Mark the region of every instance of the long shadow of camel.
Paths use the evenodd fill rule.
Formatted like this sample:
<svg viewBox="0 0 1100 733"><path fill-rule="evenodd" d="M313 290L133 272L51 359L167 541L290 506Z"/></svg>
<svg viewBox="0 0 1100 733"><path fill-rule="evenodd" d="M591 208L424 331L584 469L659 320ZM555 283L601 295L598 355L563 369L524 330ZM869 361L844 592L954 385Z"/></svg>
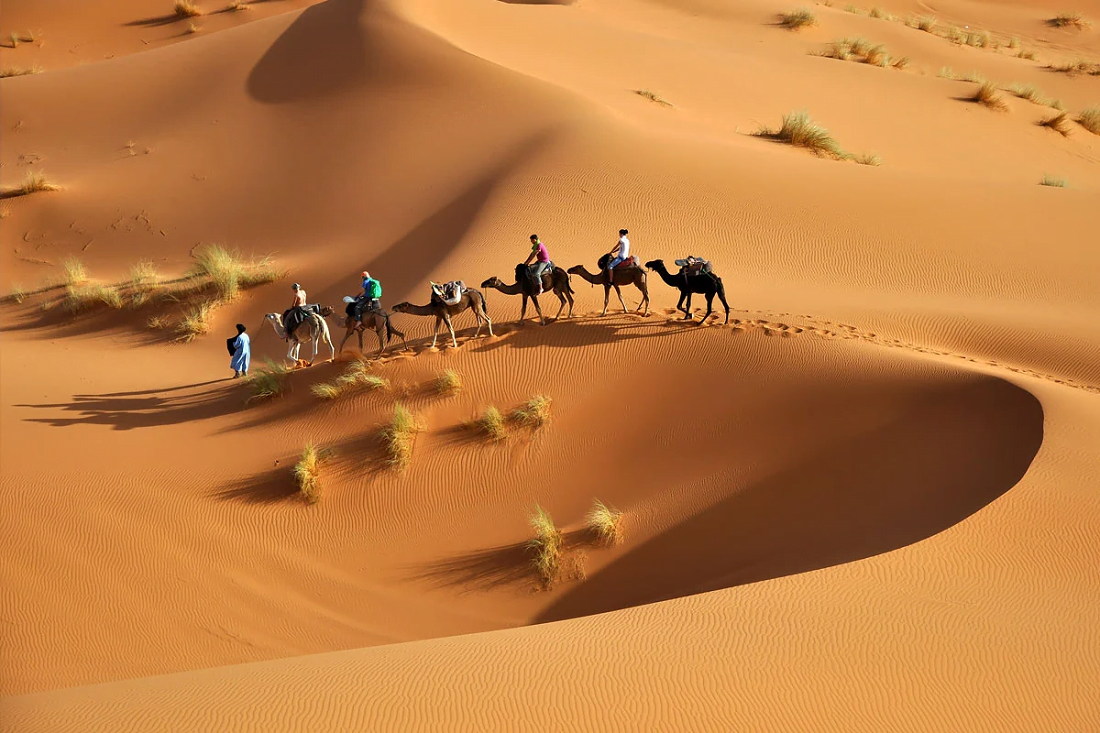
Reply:
<svg viewBox="0 0 1100 733"><path fill-rule="evenodd" d="M1043 410L1036 397L1001 379L983 377L934 395L928 401L871 432L801 459L783 472L746 487L712 507L640 545L569 591L537 617L537 623L589 615L843 564L901 548L947 530L1005 493L1025 475L1043 439Z"/></svg>

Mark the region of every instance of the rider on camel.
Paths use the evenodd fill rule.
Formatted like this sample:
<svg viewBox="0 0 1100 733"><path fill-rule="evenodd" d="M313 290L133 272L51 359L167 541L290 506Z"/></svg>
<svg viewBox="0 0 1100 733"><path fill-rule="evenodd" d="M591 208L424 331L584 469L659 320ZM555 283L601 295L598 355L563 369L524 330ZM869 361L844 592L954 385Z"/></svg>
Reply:
<svg viewBox="0 0 1100 733"><path fill-rule="evenodd" d="M368 312L380 309L380 298L382 293L382 289L379 281L371 277L369 272L365 270L361 273L362 281L362 294L357 297L355 304L355 320L360 323L363 312Z"/></svg>
<svg viewBox="0 0 1100 733"><path fill-rule="evenodd" d="M542 276L546 270L550 267L550 260L546 246L542 243L537 234L533 234L529 236L532 244L531 252L522 264L528 266L528 272L537 288L536 295L540 295L543 293L542 280ZM537 260L533 266L529 266L532 259Z"/></svg>
<svg viewBox="0 0 1100 733"><path fill-rule="evenodd" d="M614 257L607 263L607 278L609 283L614 283L614 278L613 269L618 265L629 258L629 248L630 244L627 237L628 229L619 229L619 239L616 244L608 254Z"/></svg>

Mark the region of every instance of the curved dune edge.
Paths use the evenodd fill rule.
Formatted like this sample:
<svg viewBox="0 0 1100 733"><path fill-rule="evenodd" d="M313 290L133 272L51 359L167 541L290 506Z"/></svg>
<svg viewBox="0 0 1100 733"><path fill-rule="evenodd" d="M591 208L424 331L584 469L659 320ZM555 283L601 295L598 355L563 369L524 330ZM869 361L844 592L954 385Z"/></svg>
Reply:
<svg viewBox="0 0 1100 733"><path fill-rule="evenodd" d="M82 253L96 277L121 277L136 259L153 253L166 273L182 273L195 242L216 238L257 253L274 252L319 301L337 303L362 267L386 273L386 301L423 300L427 279L505 277L535 221L559 264L588 263L625 218L645 259L691 251L714 258L730 287L734 327L685 327L671 310L675 294L652 276L653 315L592 318L600 294L576 282L579 320L515 329L516 299L489 293L498 337L425 353L425 321L402 320L418 353L388 358L379 368L429 424L404 478L379 470L374 431L392 409L393 395L318 405L307 386L340 373L328 364L296 375L294 393L276 405L242 410L239 390L225 382L221 332L284 304L287 280L253 290L217 314L212 334L181 348L146 330L144 312L65 318L35 302L4 307L2 485L5 504L3 691L2 714L23 729L289 729L428 726L466 729L819 728L881 730L1084 729L1100 712L1079 686L1100 674L1095 481L1100 348L1094 251L1086 242L1095 140L1031 128L1042 111L1014 98L1008 117L982 116L953 97L950 83L809 56L834 34L868 32L870 19L822 7L823 29L793 35L761 23L775 9L762 2L740 6L711 31L684 11L715 10L713 3L603 2L539 8L499 2L451 3L334 1L110 62L3 82L4 184L32 150L65 183L62 192L13 200L0 237L0 284L39 276L68 252ZM526 513L537 500L572 534L595 496L628 510L628 541L614 550L585 549L588 577L539 594L507 565L527 536ZM843 141L878 146L891 164L872 171L753 140L737 127L798 105L811 102ZM990 75L1008 69L1081 107L1089 87L1009 59L958 48L897 25L882 38L933 69L958 49ZM554 396L555 424L541 436L488 447L461 426L491 403L507 409L539 390ZM308 436L339 447L320 505L306 509L287 498L287 469ZM460 369L469 386L456 400L439 400L427 387L444 367ZM1081 190L1050 191L1035 185L1037 168L1062 163ZM675 103L672 114L629 91L656 82ZM891 96L904 120L852 101ZM1058 41L1064 53L1092 53L1085 35ZM279 357L284 347L263 331L255 353ZM119 152L132 134L138 155Z"/></svg>

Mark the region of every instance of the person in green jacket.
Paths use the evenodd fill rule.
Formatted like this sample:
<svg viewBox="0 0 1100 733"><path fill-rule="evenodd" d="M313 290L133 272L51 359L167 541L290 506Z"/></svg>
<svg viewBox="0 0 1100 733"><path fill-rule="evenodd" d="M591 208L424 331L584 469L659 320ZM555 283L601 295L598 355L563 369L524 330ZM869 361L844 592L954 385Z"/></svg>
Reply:
<svg viewBox="0 0 1100 733"><path fill-rule="evenodd" d="M363 279L362 284L363 293L359 296L356 311L356 321L361 321L362 313L380 309L380 298L382 294L382 289L379 281L371 277L369 271L363 271L361 275Z"/></svg>

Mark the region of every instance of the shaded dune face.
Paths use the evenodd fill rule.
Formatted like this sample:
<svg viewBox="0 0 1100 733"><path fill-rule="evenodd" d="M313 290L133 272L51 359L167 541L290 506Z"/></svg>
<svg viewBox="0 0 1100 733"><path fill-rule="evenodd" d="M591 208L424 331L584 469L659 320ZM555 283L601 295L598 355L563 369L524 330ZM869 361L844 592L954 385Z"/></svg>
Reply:
<svg viewBox="0 0 1100 733"><path fill-rule="evenodd" d="M836 442L822 441L769 476L743 486L731 486L728 497L635 548L581 584L567 586L561 598L537 617L538 622L588 615L804 572L857 560L901 548L948 529L1004 494L1024 476L1043 439L1043 410L1038 400L1026 391L999 379L984 378L964 384L942 387L876 427ZM827 421L817 427L828 431Z"/></svg>

